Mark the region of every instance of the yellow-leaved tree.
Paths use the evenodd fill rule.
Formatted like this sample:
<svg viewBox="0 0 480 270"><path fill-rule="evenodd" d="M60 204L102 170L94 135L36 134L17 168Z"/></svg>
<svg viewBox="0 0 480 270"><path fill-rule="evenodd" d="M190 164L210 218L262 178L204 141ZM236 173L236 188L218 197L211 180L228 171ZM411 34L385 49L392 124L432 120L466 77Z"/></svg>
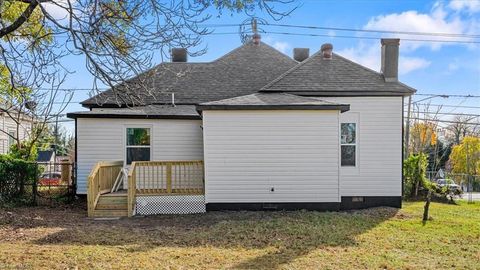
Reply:
<svg viewBox="0 0 480 270"><path fill-rule="evenodd" d="M450 161L452 165L452 171L455 173L460 173L472 175L476 175L480 174L480 137L466 136L459 145L454 146L450 155Z"/></svg>

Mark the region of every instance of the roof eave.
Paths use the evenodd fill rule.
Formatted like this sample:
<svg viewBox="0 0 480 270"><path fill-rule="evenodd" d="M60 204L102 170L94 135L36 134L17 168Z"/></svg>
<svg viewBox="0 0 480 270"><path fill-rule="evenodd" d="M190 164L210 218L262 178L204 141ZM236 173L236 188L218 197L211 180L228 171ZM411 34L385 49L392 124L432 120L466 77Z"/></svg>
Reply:
<svg viewBox="0 0 480 270"><path fill-rule="evenodd" d="M67 113L67 117L72 119L85 118L97 118L116 119L120 118L129 119L166 119L189 120L197 120L201 119L199 115L166 115L144 114L116 114L112 113L108 114L102 113L91 113L87 114L83 113Z"/></svg>
<svg viewBox="0 0 480 270"><path fill-rule="evenodd" d="M351 108L349 104L324 104L320 105L308 104L303 104L267 105L215 105L197 105L197 110L201 112L207 110L340 110L342 113L347 111Z"/></svg>
<svg viewBox="0 0 480 270"><path fill-rule="evenodd" d="M265 93L288 93L297 95L302 96L327 97L352 97L375 96L381 97L394 96L408 96L413 95L416 91L408 92L404 92L382 91L361 91L363 92L357 91L282 91L264 90L259 91Z"/></svg>

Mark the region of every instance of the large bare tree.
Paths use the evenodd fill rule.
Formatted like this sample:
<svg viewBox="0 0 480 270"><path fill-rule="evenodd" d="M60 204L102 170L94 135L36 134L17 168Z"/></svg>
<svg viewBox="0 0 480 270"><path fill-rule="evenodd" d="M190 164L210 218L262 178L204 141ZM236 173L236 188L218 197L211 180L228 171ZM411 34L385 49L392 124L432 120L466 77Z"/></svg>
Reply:
<svg viewBox="0 0 480 270"><path fill-rule="evenodd" d="M201 43L203 36L212 32L207 23L210 18L224 14L243 13L250 18L262 14L278 20L290 14L297 6L292 6L293 0L164 0L127 1L123 0L0 0L0 100L2 111L19 122L20 118L27 115L37 122L37 127L40 131L50 121L52 116L59 114L71 98L71 94L59 89L70 72L74 71L76 67L65 67L61 58L72 54L84 56L86 69L93 75L92 94L97 93L101 87L107 86L111 88L118 103L141 104L143 99L150 94L148 88L143 91L131 91L124 83L127 79L148 69L155 63L154 58L160 55L161 61L170 55L170 48L177 47L188 48L191 56L205 53L205 48ZM117 95L116 86L122 85L122 95Z"/></svg>

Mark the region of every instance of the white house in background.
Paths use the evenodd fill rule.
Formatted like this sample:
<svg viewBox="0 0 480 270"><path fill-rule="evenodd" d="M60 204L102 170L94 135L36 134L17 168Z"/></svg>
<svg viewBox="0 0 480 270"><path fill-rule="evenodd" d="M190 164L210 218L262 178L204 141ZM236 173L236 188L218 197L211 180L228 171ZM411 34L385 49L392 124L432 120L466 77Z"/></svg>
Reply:
<svg viewBox="0 0 480 270"><path fill-rule="evenodd" d="M10 146L16 143L15 138L20 138L20 140L24 140L28 139L32 126L33 120L28 116L23 116L19 119L17 118L18 114L10 112L10 116L0 104L0 154L6 154L9 152ZM16 120L19 121L20 124L17 124ZM15 116L15 120L11 118Z"/></svg>
<svg viewBox="0 0 480 270"><path fill-rule="evenodd" d="M78 194L89 194L89 214L95 216L171 213L188 213L207 210L228 209L301 209L336 210L382 206L401 207L402 177L403 99L416 91L398 81L399 39L382 39L382 72L373 71L332 52L332 44L323 44L319 52L309 56L308 49L294 49L294 60L256 39L212 62L206 63L187 63L185 50L179 49L173 50L171 63L163 63L128 82L129 89L147 90L154 95L145 97L145 105L118 104L111 89L81 103L91 110L67 114L76 120ZM108 198L116 197L122 206L110 207ZM129 174L119 174L121 167L129 167ZM115 179L124 177L123 188ZM117 88L117 93L122 94L123 85Z"/></svg>

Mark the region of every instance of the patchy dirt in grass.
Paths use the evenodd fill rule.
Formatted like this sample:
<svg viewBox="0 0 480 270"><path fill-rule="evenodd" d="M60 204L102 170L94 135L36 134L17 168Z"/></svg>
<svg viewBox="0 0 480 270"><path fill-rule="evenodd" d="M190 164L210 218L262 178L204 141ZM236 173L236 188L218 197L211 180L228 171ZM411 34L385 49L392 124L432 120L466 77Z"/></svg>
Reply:
<svg viewBox="0 0 480 270"><path fill-rule="evenodd" d="M45 207L0 209L0 268L50 269L55 268L129 268L148 269L167 268L171 269L254 268L272 269L277 268L327 268L334 269L357 268L379 268L390 269L423 267L433 269L448 268L454 265L459 268L469 268L478 257L478 244L464 245L476 239L480 241L480 228L470 217L478 218L479 206L454 206L433 204L431 213L435 218L424 226L420 221L422 203L409 203L404 209L380 208L343 212L316 212L302 211L280 212L213 212L191 215L165 215L107 220L95 220L86 217L86 208L84 204L51 208Z"/></svg>

